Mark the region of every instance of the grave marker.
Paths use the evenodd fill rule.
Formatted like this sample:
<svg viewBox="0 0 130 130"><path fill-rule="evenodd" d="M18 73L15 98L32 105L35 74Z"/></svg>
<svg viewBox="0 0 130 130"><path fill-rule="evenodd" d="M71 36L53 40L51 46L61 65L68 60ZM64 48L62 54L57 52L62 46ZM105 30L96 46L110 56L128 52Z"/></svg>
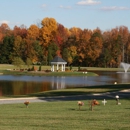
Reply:
<svg viewBox="0 0 130 130"><path fill-rule="evenodd" d="M102 102L104 105L105 107L105 104L108 102L104 99Z"/></svg>

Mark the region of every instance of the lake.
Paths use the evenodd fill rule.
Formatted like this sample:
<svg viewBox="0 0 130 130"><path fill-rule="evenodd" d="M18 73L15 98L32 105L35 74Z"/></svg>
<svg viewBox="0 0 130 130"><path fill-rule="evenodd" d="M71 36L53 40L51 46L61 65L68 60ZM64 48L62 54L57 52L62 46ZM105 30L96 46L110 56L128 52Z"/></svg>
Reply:
<svg viewBox="0 0 130 130"><path fill-rule="evenodd" d="M83 87L85 86L102 85L114 84L114 82L121 83L126 83L130 82L130 73L112 72L108 72L96 71L95 73L99 74L99 76L85 76L83 73L83 76L23 76L5 75L0 75L0 96L20 95L22 95L34 93L46 91L51 90L61 89L66 88Z"/></svg>

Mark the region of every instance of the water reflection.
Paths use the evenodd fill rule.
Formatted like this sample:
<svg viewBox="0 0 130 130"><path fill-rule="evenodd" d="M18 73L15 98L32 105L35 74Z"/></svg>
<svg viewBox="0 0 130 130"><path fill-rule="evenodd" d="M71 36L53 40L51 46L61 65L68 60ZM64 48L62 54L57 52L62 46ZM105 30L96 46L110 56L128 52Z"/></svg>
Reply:
<svg viewBox="0 0 130 130"><path fill-rule="evenodd" d="M16 81L5 81L7 82L3 81L0 81L0 96L11 95L23 95L27 94L40 92L45 91L47 91L51 89L49 86L50 83L48 82L39 83L37 82L32 82Z"/></svg>
<svg viewBox="0 0 130 130"><path fill-rule="evenodd" d="M65 88L65 76L59 76L61 77L57 76L52 76L51 81L51 88L54 89L60 89Z"/></svg>
<svg viewBox="0 0 130 130"><path fill-rule="evenodd" d="M45 76L22 76L4 75L0 75L0 96L13 95L23 95L33 93L41 92L51 90L66 88L81 87L86 86L98 85L113 84L114 82L121 83L126 83L130 82L129 76L130 78L130 73L125 73L107 72L103 72L97 71L96 73L100 74L99 75L99 76L90 77L84 76Z"/></svg>

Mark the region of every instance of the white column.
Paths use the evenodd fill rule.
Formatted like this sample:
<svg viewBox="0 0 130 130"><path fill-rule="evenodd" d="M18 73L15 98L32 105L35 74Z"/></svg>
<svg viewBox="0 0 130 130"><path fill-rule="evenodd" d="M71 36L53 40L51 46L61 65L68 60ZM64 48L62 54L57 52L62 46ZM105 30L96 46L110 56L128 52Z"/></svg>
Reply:
<svg viewBox="0 0 130 130"><path fill-rule="evenodd" d="M62 71L64 71L63 67L63 63L62 66Z"/></svg>
<svg viewBox="0 0 130 130"><path fill-rule="evenodd" d="M54 72L54 65L52 65L52 72Z"/></svg>
<svg viewBox="0 0 130 130"><path fill-rule="evenodd" d="M64 65L64 72L65 70L65 63Z"/></svg>
<svg viewBox="0 0 130 130"><path fill-rule="evenodd" d="M52 68L52 64L51 67L51 73L53 71Z"/></svg>
<svg viewBox="0 0 130 130"><path fill-rule="evenodd" d="M59 70L59 64L57 64L57 70Z"/></svg>

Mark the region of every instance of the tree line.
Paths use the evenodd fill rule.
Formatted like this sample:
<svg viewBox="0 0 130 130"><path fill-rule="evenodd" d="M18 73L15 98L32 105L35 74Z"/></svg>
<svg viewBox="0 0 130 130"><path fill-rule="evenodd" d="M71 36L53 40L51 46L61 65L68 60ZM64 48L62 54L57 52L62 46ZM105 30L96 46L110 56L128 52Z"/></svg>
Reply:
<svg viewBox="0 0 130 130"><path fill-rule="evenodd" d="M51 60L57 55L63 58L67 62L69 66L84 66L91 67L89 66L98 67L118 67L121 62L125 62L130 63L130 33L127 27L125 26L116 27L112 29L104 31L101 31L99 27L93 30L74 27L68 29L61 24L57 22L54 18L50 18L46 17L41 21L40 26L34 24L27 28L23 25L19 26L21 27L16 26L12 29L5 23L1 24L0 29L0 64L11 64L15 63L19 61L23 64L34 64L49 65Z"/></svg>

